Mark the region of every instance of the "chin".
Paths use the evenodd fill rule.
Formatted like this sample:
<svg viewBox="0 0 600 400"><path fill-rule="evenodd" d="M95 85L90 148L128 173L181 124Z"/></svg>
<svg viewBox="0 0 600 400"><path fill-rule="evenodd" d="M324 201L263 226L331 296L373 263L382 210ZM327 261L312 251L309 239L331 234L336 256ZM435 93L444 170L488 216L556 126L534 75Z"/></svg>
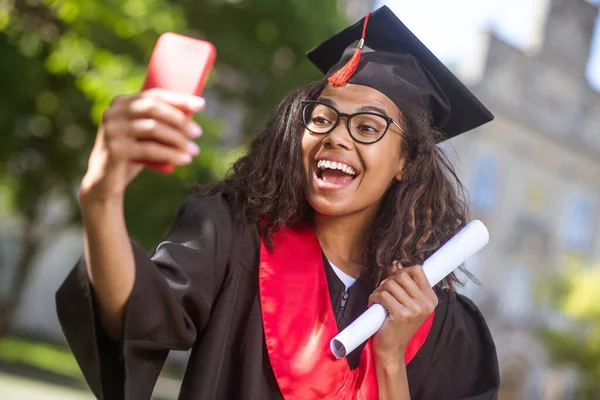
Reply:
<svg viewBox="0 0 600 400"><path fill-rule="evenodd" d="M355 204L353 204L351 200L345 199L340 199L330 198L333 196L321 196L314 194L305 194L307 201L313 210L317 213L329 216L345 216L359 211Z"/></svg>

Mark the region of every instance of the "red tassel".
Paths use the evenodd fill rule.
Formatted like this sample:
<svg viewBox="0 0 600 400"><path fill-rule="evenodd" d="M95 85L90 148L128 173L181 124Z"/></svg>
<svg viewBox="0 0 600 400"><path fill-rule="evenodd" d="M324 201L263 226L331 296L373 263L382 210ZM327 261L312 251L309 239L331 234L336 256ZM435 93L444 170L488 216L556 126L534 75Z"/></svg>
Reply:
<svg viewBox="0 0 600 400"><path fill-rule="evenodd" d="M361 38L358 44L357 48L355 52L349 61L342 67L332 75L328 79L328 81L335 86L341 86L345 85L352 75L353 75L357 68L360 60L362 50L364 45L366 30L367 25L370 14L370 12L366 14Z"/></svg>

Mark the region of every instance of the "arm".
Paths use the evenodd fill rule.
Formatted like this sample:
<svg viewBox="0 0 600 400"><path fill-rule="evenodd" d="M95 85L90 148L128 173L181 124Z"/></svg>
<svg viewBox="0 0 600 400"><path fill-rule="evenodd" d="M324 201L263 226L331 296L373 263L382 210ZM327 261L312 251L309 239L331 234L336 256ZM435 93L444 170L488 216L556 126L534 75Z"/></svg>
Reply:
<svg viewBox="0 0 600 400"><path fill-rule="evenodd" d="M405 268L398 264L391 268L392 274L380 284L370 297L369 304L380 303L388 310L389 314L381 329L376 333L373 340L374 348L374 354L380 399L399 400L410 399L410 391L405 362L406 347L413 336L426 319L430 316L438 303L437 297L426 278L421 267L417 266Z"/></svg>
<svg viewBox="0 0 600 400"><path fill-rule="evenodd" d="M156 89L130 96L117 97L105 112L88 163L88 169L82 181L79 197L84 227L85 260L89 277L95 292L100 320L110 337L116 340L122 339L124 309L133 289L135 278L134 255L129 242L123 210L123 200L127 186L143 169L137 160L171 163L175 165L184 165L189 163L194 155L198 154L198 147L188 139L198 137L201 128L187 118L186 113L198 112L204 106L204 100L194 97Z"/></svg>
<svg viewBox="0 0 600 400"><path fill-rule="evenodd" d="M122 310L122 339L117 342L109 338L100 320L100 308L95 286L91 285L88 270L94 270L86 265L86 257L81 257L57 293L56 300L58 317L70 347L88 383L98 398L113 399L127 399L150 398L153 386L170 349L186 350L191 347L208 322L216 296L223 284L228 265L232 231L229 205L223 195L207 197L192 195L183 204L168 235L159 245L151 257L134 242L127 238L125 244L132 253L135 278L127 301ZM94 278L97 286L99 277L95 274Z"/></svg>
<svg viewBox="0 0 600 400"><path fill-rule="evenodd" d="M99 320L111 339L117 341L122 339L124 310L133 288L135 277L135 262L126 227L124 218L122 198L115 197L108 200L84 206L85 202L82 197L82 216L84 224L84 254L87 273L94 290Z"/></svg>
<svg viewBox="0 0 600 400"><path fill-rule="evenodd" d="M379 400L410 400L410 396L406 368L403 362L398 362L398 358L394 361L390 361L380 358L376 358L375 363L379 392Z"/></svg>
<svg viewBox="0 0 600 400"><path fill-rule="evenodd" d="M433 307L438 305L438 298L432 298L428 282L421 267L400 268L381 284L371 296L370 303L378 302L390 311L390 316L374 337L375 363L381 399L408 399L411 395L414 399L425 400L452 399L471 400L497 400L500 383L496 350L492 337L482 314L470 300L458 294L453 299L446 290L440 293L442 308L439 312L423 347L409 365L408 371L393 363L404 360L398 354L404 354L406 344L426 317L430 314ZM406 383L406 374L410 379L410 384ZM405 392L409 389L410 396Z"/></svg>

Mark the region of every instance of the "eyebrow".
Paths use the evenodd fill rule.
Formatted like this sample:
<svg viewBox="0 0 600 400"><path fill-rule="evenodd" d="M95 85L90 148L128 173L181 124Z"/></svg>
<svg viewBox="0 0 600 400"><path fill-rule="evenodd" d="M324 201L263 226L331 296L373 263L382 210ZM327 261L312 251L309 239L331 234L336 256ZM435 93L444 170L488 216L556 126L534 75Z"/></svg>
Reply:
<svg viewBox="0 0 600 400"><path fill-rule="evenodd" d="M372 106L366 105L368 106L363 106L358 109L359 112L368 112L372 111L378 113L379 113L387 117L388 117L388 113L382 108L374 106Z"/></svg>
<svg viewBox="0 0 600 400"><path fill-rule="evenodd" d="M318 101L325 104L329 105L333 107L337 106L336 105L335 101L329 98L322 98L320 97L316 100Z"/></svg>
<svg viewBox="0 0 600 400"><path fill-rule="evenodd" d="M384 115L384 116L389 117L388 113L382 108L374 106L368 105L366 105L361 107L356 111L361 112L375 112ZM325 104L329 105L335 108L337 106L336 105L335 101L329 98L318 98L318 101Z"/></svg>

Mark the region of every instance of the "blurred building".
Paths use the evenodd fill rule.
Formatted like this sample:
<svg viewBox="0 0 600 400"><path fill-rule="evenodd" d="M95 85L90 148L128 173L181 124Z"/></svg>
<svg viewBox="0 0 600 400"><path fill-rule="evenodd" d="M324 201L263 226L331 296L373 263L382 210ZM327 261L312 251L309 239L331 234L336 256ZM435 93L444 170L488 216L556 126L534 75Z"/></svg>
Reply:
<svg viewBox="0 0 600 400"><path fill-rule="evenodd" d="M557 371L548 366L545 352L536 334L539 328L558 326L564 323L560 315L536 294L536 287L565 264L565 257L574 255L592 266L600 261L600 94L591 89L585 77L594 25L598 12L597 7L582 0L548 0L539 23L540 39L534 48L522 50L511 47L490 33L482 33L479 48L473 50L473 55L454 67L461 77L471 83L475 92L497 117L494 122L453 142L456 164L470 193L473 213L489 227L491 238L490 245L467 266L482 282L482 287L469 286L465 289L481 307L488 320L497 344L503 379L502 399L568 399L575 379L568 371Z"/></svg>
<svg viewBox="0 0 600 400"><path fill-rule="evenodd" d="M354 22L360 19L365 16L367 12L371 11L375 8L376 4L376 0L338 0L338 8L346 17L350 22Z"/></svg>

